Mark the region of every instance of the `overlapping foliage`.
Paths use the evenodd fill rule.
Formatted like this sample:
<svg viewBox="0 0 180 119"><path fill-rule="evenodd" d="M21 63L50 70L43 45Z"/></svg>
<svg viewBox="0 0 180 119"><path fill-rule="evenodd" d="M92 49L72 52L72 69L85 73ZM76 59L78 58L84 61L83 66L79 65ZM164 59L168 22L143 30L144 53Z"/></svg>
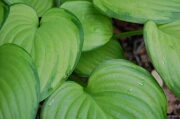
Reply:
<svg viewBox="0 0 180 119"><path fill-rule="evenodd" d="M44 101L40 114L40 119L58 118L56 119L85 118L90 119L94 118L101 119L111 118L134 119L132 118L145 119L165 119L166 115L167 105L166 98L161 88L151 74L143 68L123 59L123 53L120 45L113 37L113 25L111 21L112 18L137 23L144 24L143 34L146 48L153 65L169 89L180 99L179 78L180 57L179 53L180 37L179 33L180 29L180 4L179 0L145 0L135 0L129 1L113 0L109 1L105 0L50 0L36 0L32 1L28 0L0 0L0 96L0 118L3 119L32 119L36 117L39 102ZM81 76L88 78L88 82L81 83ZM73 71L80 77L74 77ZM130 36L132 32L125 34ZM69 77L71 81L66 81Z"/></svg>

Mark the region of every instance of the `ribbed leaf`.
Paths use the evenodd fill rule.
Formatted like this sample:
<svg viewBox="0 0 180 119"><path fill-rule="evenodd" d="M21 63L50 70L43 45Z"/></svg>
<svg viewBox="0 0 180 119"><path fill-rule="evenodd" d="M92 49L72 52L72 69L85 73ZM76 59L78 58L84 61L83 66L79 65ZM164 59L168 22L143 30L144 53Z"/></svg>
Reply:
<svg viewBox="0 0 180 119"><path fill-rule="evenodd" d="M166 119L166 99L164 94L161 88L149 72L138 66L125 60L122 60L110 60L105 62L101 64L94 70L89 79L87 87L85 88L74 82L68 81L61 85L45 102L42 108L41 119L47 119L51 118L56 119L71 119L75 118L80 119L105 119L109 118L114 119Z"/></svg>
<svg viewBox="0 0 180 119"><path fill-rule="evenodd" d="M45 13L44 12L53 7L54 1L55 0L3 0L9 5L16 3L24 3L31 6L31 7L35 9L39 17L43 17L41 16Z"/></svg>
<svg viewBox="0 0 180 119"><path fill-rule="evenodd" d="M11 6L9 15L3 27L0 32L0 45L7 43L13 43L17 44L21 46L29 52L34 60L37 67L40 78L41 92L41 100L45 99L48 96L66 79L68 75L70 75L74 68L80 56L83 42L83 36L81 24L79 22L72 14L65 10L60 8L53 8L47 11L43 16L39 24L38 19L35 11L30 7L26 5L22 4L16 4Z"/></svg>
<svg viewBox="0 0 180 119"><path fill-rule="evenodd" d="M98 65L104 61L112 59L120 59L124 58L123 52L121 47L118 41L114 39L111 39L110 41L103 46L95 50L87 52L82 53L82 54L78 63L75 69L75 73L79 75L80 76L85 77L89 77L91 73Z"/></svg>
<svg viewBox="0 0 180 119"><path fill-rule="evenodd" d="M84 38L83 51L87 51L95 49L103 45L109 41L112 36L113 32L112 24L110 19L106 16L105 16L95 9L95 8L92 3L91 3L87 1L70 1L61 5L61 8L64 8L70 11L76 15L82 24L84 32Z"/></svg>
<svg viewBox="0 0 180 119"><path fill-rule="evenodd" d="M168 88L174 93L176 97L180 99L180 87L179 89L180 83L180 73L179 75L180 67L180 52L179 54L180 48L180 34L179 36L180 28L180 20L167 24L163 25L156 27L158 26L154 23L155 22L149 21L145 24L144 33L145 44L149 55L152 62L156 70L161 77Z"/></svg>
<svg viewBox="0 0 180 119"><path fill-rule="evenodd" d="M35 65L33 60L27 52L23 49L16 45L12 44L7 44L0 47L0 119L33 119L36 117L36 113L38 108L39 100L39 90L40 92L39 85L39 79Z"/></svg>
<svg viewBox="0 0 180 119"><path fill-rule="evenodd" d="M122 20L130 22L140 23L144 23L148 20L151 20L159 24L161 24L171 22L180 19L180 1L178 0L93 0L94 5L101 11L105 14L111 17Z"/></svg>

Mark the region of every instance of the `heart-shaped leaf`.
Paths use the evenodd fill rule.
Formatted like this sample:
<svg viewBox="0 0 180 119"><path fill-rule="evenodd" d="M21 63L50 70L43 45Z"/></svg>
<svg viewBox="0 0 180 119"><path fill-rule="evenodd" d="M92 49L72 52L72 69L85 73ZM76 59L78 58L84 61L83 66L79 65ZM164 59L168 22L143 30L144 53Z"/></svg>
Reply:
<svg viewBox="0 0 180 119"><path fill-rule="evenodd" d="M114 59L120 59L124 58L123 52L121 47L118 41L114 39L111 39L110 41L103 46L95 50L87 52L82 53L79 61L74 71L75 71L75 73L82 77L89 77L92 71L101 63L107 60Z"/></svg>
<svg viewBox="0 0 180 119"><path fill-rule="evenodd" d="M36 117L39 101L39 94L40 88L39 83L39 79L35 65L33 60L30 56L25 50L18 46L13 44L6 44L0 47L0 119L32 119Z"/></svg>
<svg viewBox="0 0 180 119"><path fill-rule="evenodd" d="M151 20L159 24L161 24L171 22L180 19L180 1L178 0L110 0L93 0L94 5L101 11L105 14L111 17L122 20L130 22L140 23L144 23L149 20Z"/></svg>
<svg viewBox="0 0 180 119"><path fill-rule="evenodd" d="M68 11L64 9L60 8L53 8L47 11L43 16L39 24L37 15L35 11L30 7L24 4L15 4L10 7L10 12L6 21L0 32L0 45L7 43L14 43L22 47L30 53L35 62L38 72L40 78L41 92L41 100L45 99L48 96L67 78L67 76L71 74L76 64L79 59L81 53L83 41L83 33L81 25L77 18Z"/></svg>
<svg viewBox="0 0 180 119"><path fill-rule="evenodd" d="M83 51L87 51L95 49L103 45L109 41L112 36L113 32L113 29L111 21L107 16L105 16L95 9L95 8L91 2L85 1L68 1L70 2L66 2L60 6L62 7L60 8L64 8L70 11L77 16L81 23L84 31L84 38Z"/></svg>
<svg viewBox="0 0 180 119"><path fill-rule="evenodd" d="M179 54L180 48L180 34L179 36L180 28L180 20L176 21L171 23L158 26L153 22L152 21L148 21L145 25L144 32L144 36L146 48L148 52L150 58L156 70L161 77L168 88L174 93L176 97L180 99L180 73L179 75L180 67L180 52Z"/></svg>
<svg viewBox="0 0 180 119"><path fill-rule="evenodd" d="M16 3L24 3L31 6L33 8L34 8L40 18L44 13L44 12L53 7L54 1L55 0L3 0L9 5Z"/></svg>
<svg viewBox="0 0 180 119"><path fill-rule="evenodd" d="M61 85L45 102L42 108L41 119L47 119L51 118L56 119L71 119L75 118L80 119L122 119L166 119L166 98L161 88L149 72L138 66L128 61L120 59L110 60L105 62L101 64L94 70L89 79L87 87L83 87L76 83L71 81L68 81Z"/></svg>

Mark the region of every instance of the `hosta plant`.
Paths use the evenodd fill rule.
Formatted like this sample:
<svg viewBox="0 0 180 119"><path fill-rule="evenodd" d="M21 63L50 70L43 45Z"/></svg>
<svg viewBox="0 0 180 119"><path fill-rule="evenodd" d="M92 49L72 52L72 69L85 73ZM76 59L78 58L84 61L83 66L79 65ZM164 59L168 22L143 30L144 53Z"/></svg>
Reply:
<svg viewBox="0 0 180 119"><path fill-rule="evenodd" d="M39 22L36 12L30 7L24 4L15 4L10 6L8 17L6 21L1 29L0 34L0 45L7 43L13 43L19 45L25 49L29 53L30 53L36 65L40 79L40 86L41 84L40 90L41 94L40 99L41 101L48 97L67 77L73 71L74 67L77 62L79 58L82 47L83 39L83 33L81 25L78 19L73 15L64 9L58 8L53 8L47 11L43 16ZM67 37L69 33L72 37Z"/></svg>
<svg viewBox="0 0 180 119"><path fill-rule="evenodd" d="M143 34L146 49L154 67L161 77L168 88L180 99L180 81L179 77L180 57L179 51L180 39L179 31L180 31L180 0L133 0L129 1L117 0L44 0L0 0L0 119L32 119L36 118L47 119L81 119L107 119L166 119L167 102L163 90L149 72L141 67L123 59L123 53L120 44L118 44L117 38L134 35ZM127 32L113 35L113 24L112 19L116 19L145 25L142 30ZM86 77L87 82L81 80L83 76ZM37 109L39 104L41 108Z"/></svg>
<svg viewBox="0 0 180 119"><path fill-rule="evenodd" d="M150 73L138 66L125 60L115 59L117 60L109 60L99 65L92 73L89 78L88 85L84 87L72 81L68 81L63 84L46 100L42 108L41 119L50 119L48 118L59 119L59 118L66 119L74 118L81 119L119 119L117 118L131 119L135 117L139 119L147 118L151 119L166 118L166 100L162 90L158 84L155 80L150 74Z"/></svg>

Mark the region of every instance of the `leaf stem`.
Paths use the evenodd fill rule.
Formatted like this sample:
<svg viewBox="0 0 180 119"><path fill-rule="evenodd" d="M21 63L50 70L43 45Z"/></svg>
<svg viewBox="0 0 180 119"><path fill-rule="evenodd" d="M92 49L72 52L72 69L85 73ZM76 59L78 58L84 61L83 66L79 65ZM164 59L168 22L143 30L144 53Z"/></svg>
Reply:
<svg viewBox="0 0 180 119"><path fill-rule="evenodd" d="M143 34L143 30L137 30L135 31L131 31L118 34L113 35L113 39L114 37L115 39L129 36L139 35Z"/></svg>

